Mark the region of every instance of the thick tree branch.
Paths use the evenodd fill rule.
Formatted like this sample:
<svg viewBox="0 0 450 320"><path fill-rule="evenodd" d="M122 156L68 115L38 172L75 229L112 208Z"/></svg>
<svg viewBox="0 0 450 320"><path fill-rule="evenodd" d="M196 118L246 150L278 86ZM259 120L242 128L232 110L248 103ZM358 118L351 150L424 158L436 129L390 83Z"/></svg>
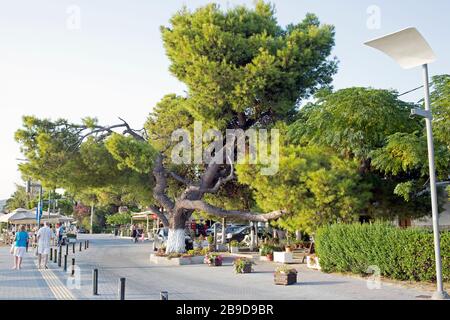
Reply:
<svg viewBox="0 0 450 320"><path fill-rule="evenodd" d="M233 164L230 159L231 170L230 168L230 174L226 177L225 178L221 177L218 179L216 183L212 188L200 189L200 192L203 194L208 193L213 194L218 192L221 186L234 179L235 178L234 173L234 168Z"/></svg>
<svg viewBox="0 0 450 320"><path fill-rule="evenodd" d="M270 213L262 214L241 211L235 210L227 210L220 208L216 207L205 202L200 200L193 201L189 200L184 200L177 202L177 207L179 207L188 210L195 210L202 211L207 213L218 217L229 218L234 218L256 222L267 222L271 220L276 220L288 212L284 210L275 211Z"/></svg>
<svg viewBox="0 0 450 320"><path fill-rule="evenodd" d="M173 178L177 181L187 186L193 186L194 184L193 182L188 179L184 178L180 176L174 172L170 171L169 173L172 177Z"/></svg>
<svg viewBox="0 0 450 320"><path fill-rule="evenodd" d="M168 218L164 215L164 213L160 211L157 207L152 205L153 206L149 206L149 211L150 211L154 214L160 219L164 226L165 227L169 227L169 222Z"/></svg>
<svg viewBox="0 0 450 320"><path fill-rule="evenodd" d="M153 191L154 198L166 209L169 211L173 210L174 206L174 202L169 198L165 192L167 187L167 179L166 174L167 174L163 165L163 155L159 154L156 159L154 168L153 173L156 181L156 185Z"/></svg>

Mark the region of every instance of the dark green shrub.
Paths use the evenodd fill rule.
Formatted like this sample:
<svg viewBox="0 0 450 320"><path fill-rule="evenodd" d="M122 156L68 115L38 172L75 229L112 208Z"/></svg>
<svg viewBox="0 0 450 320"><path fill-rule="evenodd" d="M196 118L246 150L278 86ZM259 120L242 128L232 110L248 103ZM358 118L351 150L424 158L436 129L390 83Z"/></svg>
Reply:
<svg viewBox="0 0 450 320"><path fill-rule="evenodd" d="M377 266L380 270L382 276L400 280L427 281L436 281L433 234L429 231L420 229L400 229L385 223L376 223L374 224L354 224L350 225L336 224L319 229L315 237L317 254L320 259L320 264L324 272L350 272L360 274L367 274L369 266ZM441 251L444 281L450 281L450 232L441 232Z"/></svg>

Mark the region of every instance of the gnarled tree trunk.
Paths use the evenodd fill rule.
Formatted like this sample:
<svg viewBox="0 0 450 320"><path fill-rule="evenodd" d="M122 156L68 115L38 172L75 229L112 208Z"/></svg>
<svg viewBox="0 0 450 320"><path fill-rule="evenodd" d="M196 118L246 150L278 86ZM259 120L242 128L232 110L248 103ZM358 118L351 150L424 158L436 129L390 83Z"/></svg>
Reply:
<svg viewBox="0 0 450 320"><path fill-rule="evenodd" d="M185 239L186 238L185 229L188 218L181 209L177 211L170 214L168 238L166 248L166 254L177 253L182 253L186 252L186 248Z"/></svg>

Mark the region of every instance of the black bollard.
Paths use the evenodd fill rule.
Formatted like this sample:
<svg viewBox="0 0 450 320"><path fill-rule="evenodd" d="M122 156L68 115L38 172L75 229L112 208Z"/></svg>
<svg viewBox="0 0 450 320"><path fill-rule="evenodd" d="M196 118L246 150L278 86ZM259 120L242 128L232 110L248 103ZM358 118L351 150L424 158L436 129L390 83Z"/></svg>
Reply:
<svg viewBox="0 0 450 320"><path fill-rule="evenodd" d="M87 240L87 248L89 248L89 240Z"/></svg>
<svg viewBox="0 0 450 320"><path fill-rule="evenodd" d="M168 300L168 292L166 291L162 291L160 294L160 298L162 298L159 300Z"/></svg>
<svg viewBox="0 0 450 320"><path fill-rule="evenodd" d="M119 289L118 287L119 300L125 300L125 278L120 278L119 281Z"/></svg>
<svg viewBox="0 0 450 320"><path fill-rule="evenodd" d="M59 247L58 254L58 267L61 267L62 259L62 249L63 248Z"/></svg>
<svg viewBox="0 0 450 320"><path fill-rule="evenodd" d="M69 248L69 244L66 244L66 253L64 254L68 255Z"/></svg>
<svg viewBox="0 0 450 320"><path fill-rule="evenodd" d="M68 255L66 255L68 254L64 255L64 260L63 271L66 272L67 272L67 259Z"/></svg>
<svg viewBox="0 0 450 320"><path fill-rule="evenodd" d="M94 269L93 272L93 296L98 295L98 269Z"/></svg>
<svg viewBox="0 0 450 320"><path fill-rule="evenodd" d="M84 244L84 248L86 251L87 247L87 241L85 241Z"/></svg>
<svg viewBox="0 0 450 320"><path fill-rule="evenodd" d="M72 265L71 272L71 276L74 276L75 274L75 258L72 258Z"/></svg>
<svg viewBox="0 0 450 320"><path fill-rule="evenodd" d="M54 257L53 262L56 263L57 263L57 248L55 248L54 250L53 259Z"/></svg>
<svg viewBox="0 0 450 320"><path fill-rule="evenodd" d="M50 261L53 261L53 248L50 248L50 259L49 257Z"/></svg>
<svg viewBox="0 0 450 320"><path fill-rule="evenodd" d="M79 250L81 253L82 249L82 242L80 242L79 245Z"/></svg>
<svg viewBox="0 0 450 320"><path fill-rule="evenodd" d="M74 241L72 248L73 254L75 254L75 244L76 244Z"/></svg>

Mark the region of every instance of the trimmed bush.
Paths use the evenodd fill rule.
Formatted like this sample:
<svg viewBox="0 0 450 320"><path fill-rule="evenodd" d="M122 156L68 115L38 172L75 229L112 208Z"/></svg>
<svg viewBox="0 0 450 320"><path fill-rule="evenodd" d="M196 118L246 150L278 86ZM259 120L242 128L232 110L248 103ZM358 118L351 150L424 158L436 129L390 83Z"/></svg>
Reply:
<svg viewBox="0 0 450 320"><path fill-rule="evenodd" d="M380 270L382 276L400 280L425 281L436 281L433 233L422 229L400 229L385 223L376 223L374 224L337 224L325 227L319 229L315 237L317 254L320 259L320 264L324 272L348 272L366 275L370 266L377 266ZM444 281L450 281L450 232L441 232L441 250L443 274Z"/></svg>

